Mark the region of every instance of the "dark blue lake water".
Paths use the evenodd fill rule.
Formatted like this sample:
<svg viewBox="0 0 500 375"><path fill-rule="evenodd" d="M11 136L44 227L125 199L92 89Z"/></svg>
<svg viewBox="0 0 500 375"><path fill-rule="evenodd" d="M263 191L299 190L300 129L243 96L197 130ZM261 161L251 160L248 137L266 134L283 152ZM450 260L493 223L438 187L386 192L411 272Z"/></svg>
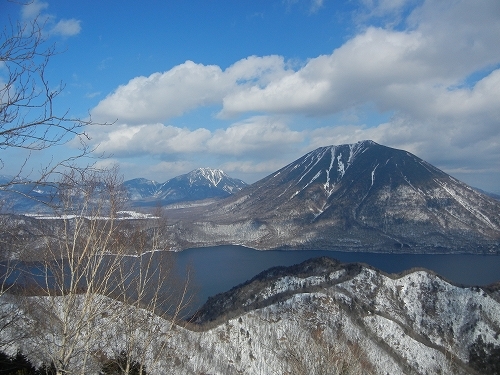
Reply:
<svg viewBox="0 0 500 375"><path fill-rule="evenodd" d="M259 251L239 246L219 246L186 250L177 254L179 267L183 269L188 266L192 269L192 280L198 291L195 305L199 306L205 302L208 297L228 290L237 285L250 279L259 273L271 267L293 265L314 257L327 256L347 263L354 262L366 263L388 273L398 273L414 267L420 267L432 270L454 283L468 285L486 285L500 280L500 255L444 254L410 254L345 252L331 251Z"/></svg>
<svg viewBox="0 0 500 375"><path fill-rule="evenodd" d="M195 291L195 299L186 313L192 313L204 303L208 297L225 291L252 278L262 271L275 266L287 266L299 263L311 258L325 256L333 258L345 263L359 262L368 264L388 273L398 273L416 267L426 268L433 271L454 283L472 286L478 286L487 285L500 280L500 255L444 254L406 254L384 253L345 252L333 251L259 251L239 246L219 246L184 250L178 253L164 253L160 252L149 254L155 258L152 264L165 264L165 271L172 262L172 255L178 268L180 279L171 281L182 283L185 278L185 270L190 268L190 289ZM46 271L32 263L18 263L16 272L11 273L7 280L29 284L34 282L44 286L46 280L44 276ZM139 258L126 258L131 268ZM0 263L0 280L3 276L3 269ZM106 262L101 266L106 270Z"/></svg>

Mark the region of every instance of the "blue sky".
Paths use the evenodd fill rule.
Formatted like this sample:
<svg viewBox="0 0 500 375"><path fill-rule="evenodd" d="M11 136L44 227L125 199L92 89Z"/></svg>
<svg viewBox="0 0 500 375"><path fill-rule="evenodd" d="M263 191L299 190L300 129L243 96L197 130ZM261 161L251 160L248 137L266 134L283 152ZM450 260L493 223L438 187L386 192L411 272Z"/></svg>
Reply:
<svg viewBox="0 0 500 375"><path fill-rule="evenodd" d="M47 72L51 83L64 82L65 87L57 102L57 109L84 118L90 113L95 122L114 122L111 126L89 128L90 144L108 156L98 164L105 165L118 164L125 178L144 177L162 182L198 167L220 168L230 175L251 183L271 173L317 147L369 139L388 146L406 149L469 184L490 191L500 193L500 2L496 0L326 0L116 1L34 1L27 6L0 0L0 20L28 20L38 14L46 20L47 34L60 53L51 59ZM45 153L34 159L40 163L48 157L62 157L74 151L74 141ZM13 173L20 158L13 152L1 173Z"/></svg>

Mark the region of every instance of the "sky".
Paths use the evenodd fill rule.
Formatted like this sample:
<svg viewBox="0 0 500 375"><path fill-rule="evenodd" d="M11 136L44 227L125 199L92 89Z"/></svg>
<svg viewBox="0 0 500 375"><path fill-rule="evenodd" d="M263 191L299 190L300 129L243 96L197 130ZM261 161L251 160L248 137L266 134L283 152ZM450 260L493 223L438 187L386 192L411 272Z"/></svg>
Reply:
<svg viewBox="0 0 500 375"><path fill-rule="evenodd" d="M98 166L118 165L125 179L142 177L162 182L200 167L220 168L230 175L251 184L318 147L351 143L367 139L388 146L407 150L470 185L500 194L500 2L496 0L191 0L153 1L112 0L102 1L33 0L29 5L0 0L0 21L6 25L9 20L29 21L37 16L45 21L48 40L56 45L57 53L48 63L47 76L53 85L64 85L64 90L57 98L56 109L73 116L111 125L88 127L89 143L104 158L97 160ZM35 157L38 163L75 152L75 140ZM16 150L5 154L9 159L0 173L7 174L15 169L21 159Z"/></svg>

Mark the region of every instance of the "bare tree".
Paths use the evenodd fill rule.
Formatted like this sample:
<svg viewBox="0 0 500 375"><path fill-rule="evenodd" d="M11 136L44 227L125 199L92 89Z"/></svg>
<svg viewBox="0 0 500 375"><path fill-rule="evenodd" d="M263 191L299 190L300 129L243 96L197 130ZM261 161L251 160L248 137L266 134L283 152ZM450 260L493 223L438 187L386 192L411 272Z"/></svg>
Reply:
<svg viewBox="0 0 500 375"><path fill-rule="evenodd" d="M7 189L31 197L30 193L16 187L25 182L21 178L29 177L33 185L50 184L55 175L63 176L53 186L56 191L52 207L57 218L43 228L49 230L40 236L44 241L35 256L37 263L31 263L27 272L33 272L22 310L19 300L11 306L30 322L24 321L20 330L36 327L36 332L30 331L29 345L45 363L53 362L58 374L85 373L96 363L100 341L119 324L124 338L125 367L120 370L128 374L136 363L150 363L161 356L167 345L168 333L163 338L160 344L153 334L155 327L163 326L168 317L167 331L171 331L187 300L187 283L174 284L168 278L171 268L170 258L159 252L143 253L147 250L160 250L159 232L151 227L126 230L116 215L123 202L124 197L116 171L98 171L89 166L77 167L77 160L91 155L93 150L88 148L85 127L94 124L91 119L72 118L68 112L56 113L56 100L64 88L64 84L48 82L47 67L56 52L55 45L50 43L44 30L45 25L38 19L27 21L11 22L2 29L0 37L0 150L19 149L27 151L27 157L11 180L0 182L0 189ZM28 163L36 152L64 144L76 138L80 141L80 148L76 155L59 160L53 160L38 171L31 170ZM12 270L9 263L1 281L0 298L4 307L8 289L5 283ZM135 317L137 311L150 317L147 322ZM0 171L7 163L0 154ZM8 317L15 317L9 309Z"/></svg>
<svg viewBox="0 0 500 375"><path fill-rule="evenodd" d="M170 337L175 333L175 327L181 322L182 314L191 301L189 277L189 271L186 279L182 280L176 275L175 260L175 254L168 251L162 241L162 236L165 232L166 222L159 209L153 218L134 224L133 230L129 232L121 231L120 236L127 236L126 240L121 243L129 248L123 252L130 255L121 261L119 281L119 294L117 298L122 304L115 314L119 322L111 340L116 342L116 336L120 338L119 345L113 345L106 341L102 342L112 354L107 363L113 363L120 374L132 374L134 369L139 375L145 372L145 365L168 359L169 355L167 348Z"/></svg>
<svg viewBox="0 0 500 375"><path fill-rule="evenodd" d="M0 187L14 186L35 172L38 176L33 180L38 183L46 182L49 176L61 169L75 167L74 161L92 153L85 141L89 140L84 128L94 124L91 118L85 119L70 117L69 110L59 114L55 109L56 102L64 88L64 83L48 82L46 71L48 65L56 53L55 44L49 42L43 21L37 18L33 20L11 22L0 31L0 150L15 149L27 150L27 156L17 173L10 181L2 182ZM75 155L59 160L53 160L38 171L33 171L27 165L33 153L66 143L76 137L80 142L80 149ZM0 155L0 171L5 165L5 161Z"/></svg>
<svg viewBox="0 0 500 375"><path fill-rule="evenodd" d="M20 341L29 335L29 322L20 310L16 307L21 297L15 293L16 285L20 275L17 269L17 261L11 258L17 255L22 249L21 241L17 238L17 223L6 216L0 215L0 283L0 351L3 351L14 343Z"/></svg>
<svg viewBox="0 0 500 375"><path fill-rule="evenodd" d="M16 277L15 270L9 259L0 263L0 299L3 303L0 303L0 351L4 350L14 343L26 337L28 325L22 311L21 311L15 307L17 302L18 297L9 293L14 284L15 280L11 279Z"/></svg>
<svg viewBox="0 0 500 375"><path fill-rule="evenodd" d="M37 352L41 361L54 364L58 374L82 374L94 371L104 365L122 374L144 373L145 367L167 357L168 342L180 320L181 312L189 301L188 280L180 282L176 275L172 255L162 247L162 219L158 217L150 220L138 221L131 224L117 216L125 197L116 170L105 173L88 170L86 174L74 170L60 183L61 191L59 199L61 203L60 219L54 220L52 232L46 236L46 247L32 283L32 288L23 312L36 324L38 333L29 338L26 352Z"/></svg>
<svg viewBox="0 0 500 375"><path fill-rule="evenodd" d="M312 375L349 375L374 374L376 373L374 368L368 359L366 354L359 345L349 340L339 331L333 333L328 331L322 324L319 324L310 330L310 335L298 337L293 331L285 332L281 340L282 349L280 353L283 372L284 374L293 375L311 374ZM296 346L296 342L301 342L300 346Z"/></svg>
<svg viewBox="0 0 500 375"><path fill-rule="evenodd" d="M53 226L53 232L47 235L45 252L37 270L39 277L32 282L33 292L37 296L30 299L26 307L27 312L45 334L33 337L34 345L38 351L44 355L46 361L54 362L58 374L68 374L76 368L85 369L91 353L91 346L98 331L98 318L112 308L112 300L104 296L113 294L118 287L117 276L122 258L122 254L115 254L114 237L117 222L115 214L122 198L115 176L93 171L82 172L71 170L64 180L60 182L61 217Z"/></svg>

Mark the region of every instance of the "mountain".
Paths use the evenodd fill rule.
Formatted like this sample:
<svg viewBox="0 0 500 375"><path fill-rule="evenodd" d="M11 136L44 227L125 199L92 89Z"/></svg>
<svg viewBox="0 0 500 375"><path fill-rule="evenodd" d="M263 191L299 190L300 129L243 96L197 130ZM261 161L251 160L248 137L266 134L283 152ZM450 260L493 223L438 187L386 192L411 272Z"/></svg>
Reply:
<svg viewBox="0 0 500 375"><path fill-rule="evenodd" d="M247 282L209 300L196 316L195 323L176 325L146 310L131 310L116 300L112 311L123 312L124 318L134 316L139 324L134 328L134 345L124 346L125 329L120 319L108 321L112 313L96 314L97 335L92 329L84 348L90 353L123 353L124 348L141 353L164 349L166 354L141 356L149 374L302 374L465 374L498 374L500 357L500 289L498 285L486 288L457 286L424 269L390 275L361 264L344 264L329 258L316 258L295 266L274 268L264 272ZM58 331L50 324L42 324L34 331L28 323L11 333L21 336L20 340L9 342L9 352L16 353L19 347L39 363L48 359L40 356L40 339L54 335L54 341L44 341L56 348ZM43 317L43 322L59 322L54 317L61 308L43 312L27 307L36 304L36 296L18 298L6 294L0 297L0 306L13 306L29 320ZM90 369L101 356L81 354L81 359ZM76 369L80 363L77 356L72 364ZM19 329L28 330L29 334L20 335ZM11 328L7 327L2 334L7 335ZM75 298L75 296L62 296L57 298Z"/></svg>
<svg viewBox="0 0 500 375"><path fill-rule="evenodd" d="M363 141L353 144L318 148L243 190L206 208L205 216L199 215L196 222L182 233L184 241L190 241L189 246L204 246L211 244L235 243L261 249L284 248L336 249L374 251L437 252L457 251L472 252L500 252L500 202L477 191L410 153L380 145L372 141Z"/></svg>
<svg viewBox="0 0 500 375"><path fill-rule="evenodd" d="M161 185L155 181L142 178L135 178L137 179L128 180L123 183L123 186L126 191L128 196L130 200L134 201L138 201L152 197L156 196L157 192Z"/></svg>
<svg viewBox="0 0 500 375"><path fill-rule="evenodd" d="M123 186L133 207L142 207L155 206L159 204L164 205L177 202L227 197L248 185L244 182L230 177L220 169L200 168L162 183L142 178L133 179L124 182ZM0 203L4 203L4 208L8 211L18 213L50 213L50 208L46 204L54 201L57 194L57 183L48 183L43 185L17 179L12 185L12 178L8 176L0 176Z"/></svg>
<svg viewBox="0 0 500 375"><path fill-rule="evenodd" d="M198 200L217 197L227 197L246 186L244 182L238 179L229 178L221 169L199 168L187 174L181 175L170 180L163 184L159 191L158 195L163 202Z"/></svg>
<svg viewBox="0 0 500 375"><path fill-rule="evenodd" d="M165 208L172 226L168 236L170 247L178 249L228 244L237 244L259 249L330 249L334 250L433 253L455 252L500 253L500 201L484 194L457 180L409 152L380 145L372 141L362 141L358 143L318 148L250 186L241 181L229 177L220 170L198 169L163 183L140 179L124 182L132 207L142 208L187 201L206 200L201 204L178 205ZM25 213L39 210L40 206L30 206L31 202L20 195L10 194L6 200L6 190L0 192L6 202L18 212ZM54 191L41 189L28 183L24 187L40 201L54 199Z"/></svg>
<svg viewBox="0 0 500 375"><path fill-rule="evenodd" d="M15 212L19 213L38 212L43 212L47 210L47 205L54 203L57 199L57 184L52 183L42 184L37 184L28 180L19 179L15 179L8 176L0 176L0 208L5 212Z"/></svg>
<svg viewBox="0 0 500 375"><path fill-rule="evenodd" d="M146 179L135 179L124 182L124 185L134 206L147 206L160 203L164 205L177 202L201 200L211 198L218 198L227 197L248 185L241 180L232 178L219 169L200 168L173 178L164 183L160 184Z"/></svg>
<svg viewBox="0 0 500 375"><path fill-rule="evenodd" d="M368 266L357 264L343 264L329 258L318 258L290 267L277 267L261 273L248 282L210 299L198 315L198 322L205 327L204 334L185 332L185 336L178 339L178 344L186 340L184 345L199 342L201 354L207 351L210 355L186 359L185 366L194 366L202 362L210 373L269 373L316 374L331 373L362 374L483 374L494 373L499 359L500 343L500 304L498 289L465 288L452 285L430 271L418 270L390 276ZM229 369L223 368L223 357L231 364Z"/></svg>

